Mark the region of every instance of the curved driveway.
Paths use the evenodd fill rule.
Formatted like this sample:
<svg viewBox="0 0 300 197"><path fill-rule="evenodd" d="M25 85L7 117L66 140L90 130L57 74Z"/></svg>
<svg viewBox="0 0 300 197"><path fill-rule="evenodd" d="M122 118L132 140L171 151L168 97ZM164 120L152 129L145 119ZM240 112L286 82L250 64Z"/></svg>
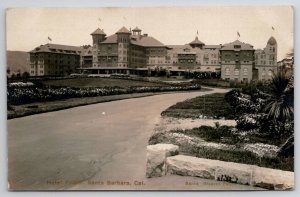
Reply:
<svg viewBox="0 0 300 197"><path fill-rule="evenodd" d="M201 95L228 91L223 89L213 89L212 91L198 92L174 93L102 103L78 107L60 111L46 113L8 120L8 177L11 189L119 189L123 190L130 189L203 189L224 188L212 181L199 182L196 186L185 186L186 179L182 177L172 176L166 178L150 179L145 179L146 145L156 123L159 119L161 111L178 102ZM250 189L245 187L232 184L229 188L244 189ZM108 185L109 180L113 185ZM128 181L130 185L125 185Z"/></svg>

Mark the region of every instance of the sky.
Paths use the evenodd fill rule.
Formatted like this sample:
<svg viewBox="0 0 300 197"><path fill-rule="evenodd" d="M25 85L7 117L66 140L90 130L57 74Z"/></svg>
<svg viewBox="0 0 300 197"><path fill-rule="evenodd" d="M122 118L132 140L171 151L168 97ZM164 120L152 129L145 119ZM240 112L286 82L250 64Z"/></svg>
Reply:
<svg viewBox="0 0 300 197"><path fill-rule="evenodd" d="M51 43L79 46L82 45L92 44L92 39L90 34L99 27L108 35L114 34L123 26L127 27L128 29L138 27L142 29L142 33L147 33L160 41L164 44L168 45L189 43L194 39L198 32L199 39L206 44L223 44L231 42L238 38L237 31L240 35L239 40L243 42L249 43L256 48L264 48L269 38L273 35L277 41L278 47L278 60L284 58L293 48L294 23L293 18L293 8L290 6L262 6L258 7L252 6L223 7L219 6L199 6L197 7L168 7L122 8L118 7L98 8L18 8L8 9L6 13L6 30L7 50L29 51L42 44L49 43L48 36L52 39Z"/></svg>

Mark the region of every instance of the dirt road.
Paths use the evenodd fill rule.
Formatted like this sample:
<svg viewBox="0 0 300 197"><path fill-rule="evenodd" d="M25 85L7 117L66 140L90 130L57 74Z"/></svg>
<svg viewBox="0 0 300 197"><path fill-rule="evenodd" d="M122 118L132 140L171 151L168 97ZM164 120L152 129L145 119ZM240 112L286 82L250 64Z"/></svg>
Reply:
<svg viewBox="0 0 300 197"><path fill-rule="evenodd" d="M213 89L212 91L168 94L132 99L89 105L60 111L52 112L8 120L8 178L11 189L28 189L32 190L47 189L118 189L124 190L129 189L211 189L221 189L227 186L215 181L209 181L200 179L172 176L156 179L145 179L146 148L148 140L156 123L159 119L161 111L180 101L202 95L217 92L225 92L225 89ZM245 186L229 184L231 189L252 189ZM188 180L198 182L191 185L185 185Z"/></svg>

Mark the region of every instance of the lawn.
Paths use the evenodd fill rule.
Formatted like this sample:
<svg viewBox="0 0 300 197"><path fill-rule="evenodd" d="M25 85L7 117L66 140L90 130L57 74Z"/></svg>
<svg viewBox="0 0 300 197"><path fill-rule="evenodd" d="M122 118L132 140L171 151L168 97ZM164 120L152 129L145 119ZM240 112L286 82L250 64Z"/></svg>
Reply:
<svg viewBox="0 0 300 197"><path fill-rule="evenodd" d="M122 88L139 87L152 87L156 86L162 87L169 86L168 84L156 82L151 82L135 80L125 79L102 78L75 78L73 79L68 79L50 80L42 81L41 83L47 86L66 87L86 88L87 87L96 87L100 88L107 87L118 87Z"/></svg>
<svg viewBox="0 0 300 197"><path fill-rule="evenodd" d="M179 118L191 118L195 119L202 115L202 116L206 116L212 118L218 118L233 119L234 117L234 113L232 107L226 102L224 98L225 94L221 93L213 93L215 94L206 95L198 97L181 102L177 103L177 104L170 107L166 110L162 112L162 116L172 117Z"/></svg>

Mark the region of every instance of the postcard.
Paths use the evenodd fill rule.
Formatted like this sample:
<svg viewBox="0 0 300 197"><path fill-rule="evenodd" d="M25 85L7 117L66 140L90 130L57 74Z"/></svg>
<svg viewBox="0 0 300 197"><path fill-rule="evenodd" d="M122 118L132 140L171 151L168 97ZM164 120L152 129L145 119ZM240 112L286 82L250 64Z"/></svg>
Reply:
<svg viewBox="0 0 300 197"><path fill-rule="evenodd" d="M12 191L27 190L243 190L294 190L294 184L294 23L292 6L197 6L193 7L131 7L65 8L8 8L6 13L7 65L7 107L8 189Z"/></svg>

